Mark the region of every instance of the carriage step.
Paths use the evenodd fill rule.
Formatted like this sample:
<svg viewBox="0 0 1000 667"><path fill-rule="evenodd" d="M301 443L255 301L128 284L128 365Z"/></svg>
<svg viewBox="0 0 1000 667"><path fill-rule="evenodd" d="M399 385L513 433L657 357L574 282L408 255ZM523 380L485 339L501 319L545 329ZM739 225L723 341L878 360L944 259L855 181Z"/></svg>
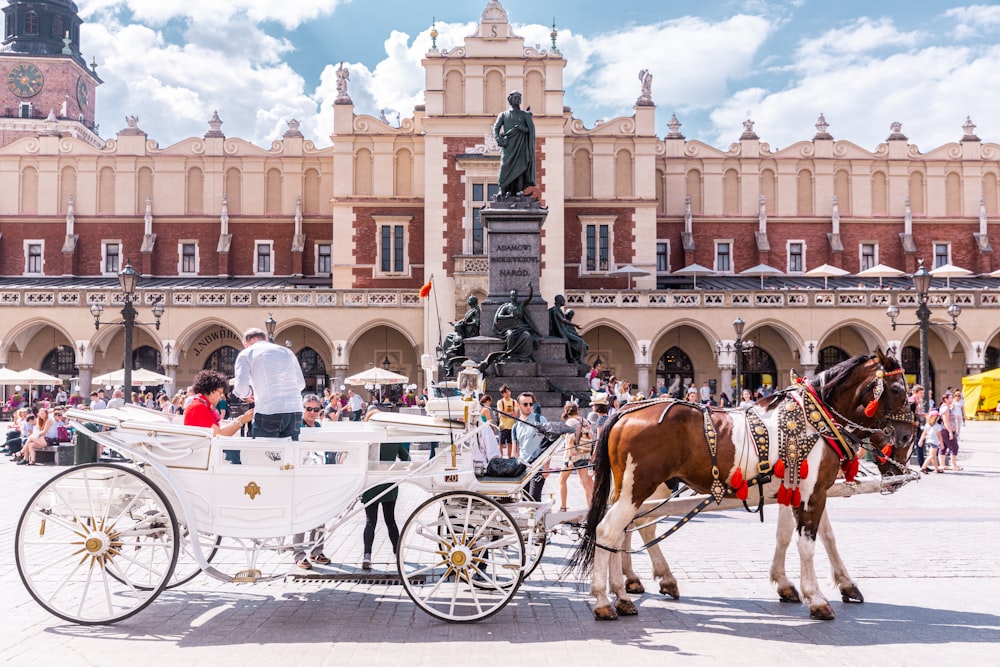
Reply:
<svg viewBox="0 0 1000 667"><path fill-rule="evenodd" d="M294 581L326 581L345 582L355 584L382 585L402 585L400 574L370 572L372 573L333 574L311 573L293 573L288 576ZM424 577L410 577L411 584L420 585L424 583Z"/></svg>

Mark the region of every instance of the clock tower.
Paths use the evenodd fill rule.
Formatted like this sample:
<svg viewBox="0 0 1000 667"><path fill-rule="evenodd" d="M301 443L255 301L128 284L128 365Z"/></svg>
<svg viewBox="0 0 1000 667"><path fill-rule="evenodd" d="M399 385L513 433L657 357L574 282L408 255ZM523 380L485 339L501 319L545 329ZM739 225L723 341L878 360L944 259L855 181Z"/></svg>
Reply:
<svg viewBox="0 0 1000 667"><path fill-rule="evenodd" d="M102 145L95 122L95 89L102 82L96 73L96 63L88 67L80 52L79 39L81 20L74 0L0 0L7 4L2 7L4 28L3 39L0 43L0 147L24 136L37 136L40 132L72 135L98 146Z"/></svg>

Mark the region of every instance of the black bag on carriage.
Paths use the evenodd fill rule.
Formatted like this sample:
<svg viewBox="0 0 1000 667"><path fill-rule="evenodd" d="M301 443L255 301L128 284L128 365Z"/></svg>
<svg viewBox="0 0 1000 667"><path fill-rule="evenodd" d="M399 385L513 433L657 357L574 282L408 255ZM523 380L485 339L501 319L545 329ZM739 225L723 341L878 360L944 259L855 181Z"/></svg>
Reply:
<svg viewBox="0 0 1000 667"><path fill-rule="evenodd" d="M526 465L516 457L506 458L498 457L489 461L486 470L486 476L491 477L520 477L526 469Z"/></svg>

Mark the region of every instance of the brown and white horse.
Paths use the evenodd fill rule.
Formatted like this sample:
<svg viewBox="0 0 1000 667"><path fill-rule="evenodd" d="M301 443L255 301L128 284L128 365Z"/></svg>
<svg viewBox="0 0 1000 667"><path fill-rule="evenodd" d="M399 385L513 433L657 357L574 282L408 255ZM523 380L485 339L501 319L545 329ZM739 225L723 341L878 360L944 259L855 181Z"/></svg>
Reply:
<svg viewBox="0 0 1000 667"><path fill-rule="evenodd" d="M783 602L800 602L799 593L786 574L785 561L794 528L794 517L789 506L778 505L779 519L775 550L769 576ZM839 553L828 513L824 511L819 528L818 537L828 555L831 566L831 578L837 586L844 602L864 602L864 597L848 571ZM656 540L655 528L658 522L655 518L635 521L636 529L647 549L652 565L652 576L659 583L659 593L679 599L680 593L678 584ZM875 453L876 466L883 477L900 477L909 471L908 464L916 438L912 437L905 441L901 440L886 444L880 432L872 434L869 449ZM628 530L621 555L626 591L631 594L641 594L646 591L632 566L630 537L632 532ZM672 492L664 483L646 501L665 501L671 497ZM903 484L896 481L888 490L893 493Z"/></svg>
<svg viewBox="0 0 1000 667"><path fill-rule="evenodd" d="M915 425L908 410L906 384L899 363L879 352L875 355L854 357L822 373L812 381L782 392L750 410L711 410L695 404L658 400L629 405L614 416L602 431L595 462L595 488L584 539L569 565L592 573L591 593L598 598L593 611L600 620L638 613L626 591L622 575L621 552L626 530L644 501L667 480L677 478L702 494L747 496L747 480L757 479L758 473L774 475L763 491L785 506L779 514L777 558L780 552L780 567L771 566L782 599L794 599L795 588L784 574L784 551L797 528L801 570L801 588L813 618L832 619L835 614L818 586L813 563L816 536L833 535L824 514L827 492L842 467L850 479L858 468L852 442L877 433L887 441L910 442ZM616 600L613 608L606 594L609 583ZM833 565L849 579L842 561Z"/></svg>

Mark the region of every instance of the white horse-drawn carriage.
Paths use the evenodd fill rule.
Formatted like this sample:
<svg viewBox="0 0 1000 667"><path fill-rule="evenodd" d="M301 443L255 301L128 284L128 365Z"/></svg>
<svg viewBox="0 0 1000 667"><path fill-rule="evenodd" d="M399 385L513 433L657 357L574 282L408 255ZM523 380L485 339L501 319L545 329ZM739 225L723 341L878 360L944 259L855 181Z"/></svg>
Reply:
<svg viewBox="0 0 1000 667"><path fill-rule="evenodd" d="M165 589L185 583L201 572L228 582L253 582L286 576L293 568L292 551L310 547L294 543L290 535L318 533L320 540L331 540L335 529L364 509L361 492L380 484L414 484L431 495L404 521L396 557L402 584L415 603L433 616L448 621L472 621L488 617L504 607L539 560L545 544L544 516L550 505L523 500L522 488L560 447L554 441L519 479L476 477L472 455L486 425L470 427L457 420L379 412L366 422L336 422L317 429L303 429L299 440L212 436L208 429L186 426L161 413L130 407L92 413L70 411L70 417L106 428L91 437L124 456L125 463L93 463L70 468L47 481L27 503L16 532L16 557L19 573L32 596L48 611L66 620L84 624L112 623L140 612ZM386 462L378 460L381 442L434 443L438 455L424 460Z"/></svg>

